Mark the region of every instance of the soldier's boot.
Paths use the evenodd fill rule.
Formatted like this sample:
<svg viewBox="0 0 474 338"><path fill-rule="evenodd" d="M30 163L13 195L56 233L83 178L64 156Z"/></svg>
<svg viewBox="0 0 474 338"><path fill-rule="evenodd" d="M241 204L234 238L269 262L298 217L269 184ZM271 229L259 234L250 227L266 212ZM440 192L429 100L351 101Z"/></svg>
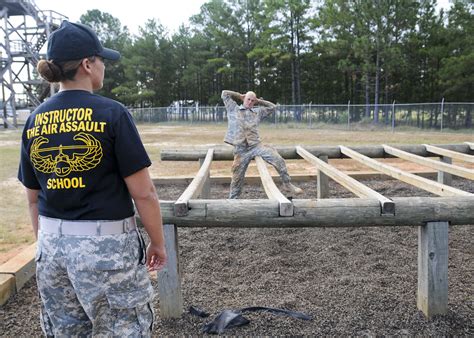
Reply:
<svg viewBox="0 0 474 338"><path fill-rule="evenodd" d="M283 191L289 194L295 195L299 195L303 193L303 191L301 188L297 187L291 183L289 181L288 183L284 183L282 187Z"/></svg>

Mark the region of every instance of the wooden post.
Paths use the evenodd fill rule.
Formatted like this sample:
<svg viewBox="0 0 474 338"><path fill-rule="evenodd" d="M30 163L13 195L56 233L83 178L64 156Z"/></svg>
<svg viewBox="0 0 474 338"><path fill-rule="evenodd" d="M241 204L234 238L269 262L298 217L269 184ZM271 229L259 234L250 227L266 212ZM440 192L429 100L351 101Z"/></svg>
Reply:
<svg viewBox="0 0 474 338"><path fill-rule="evenodd" d="M205 182L202 189L200 196L200 198L205 199L207 199L211 197L210 192L210 171L208 171L206 177ZM202 167L203 164L205 160L206 159L201 157L199 160L200 167Z"/></svg>
<svg viewBox="0 0 474 338"><path fill-rule="evenodd" d="M434 315L443 314L447 314L448 297L448 222L444 221L438 221L436 222L428 222L423 226L419 226L418 243L418 280L417 303L418 309L422 311L426 317L430 318Z"/></svg>
<svg viewBox="0 0 474 338"><path fill-rule="evenodd" d="M442 184L449 185L453 184L452 183L452 174L442 171L438 171L437 181ZM440 159L440 161L448 164L452 164L452 158L445 156L441 156Z"/></svg>
<svg viewBox="0 0 474 338"><path fill-rule="evenodd" d="M182 315L183 309L183 300L181 288L181 275L179 263L177 226L173 224L163 224L167 257L168 259L166 266L162 270L158 272L158 282L160 310L162 318L178 318Z"/></svg>
<svg viewBox="0 0 474 338"><path fill-rule="evenodd" d="M327 198L329 195L329 191L328 176L324 174L321 170L318 170L317 175L317 197L318 199ZM319 156L319 159L327 163L328 163L328 156L322 155L324 156Z"/></svg>

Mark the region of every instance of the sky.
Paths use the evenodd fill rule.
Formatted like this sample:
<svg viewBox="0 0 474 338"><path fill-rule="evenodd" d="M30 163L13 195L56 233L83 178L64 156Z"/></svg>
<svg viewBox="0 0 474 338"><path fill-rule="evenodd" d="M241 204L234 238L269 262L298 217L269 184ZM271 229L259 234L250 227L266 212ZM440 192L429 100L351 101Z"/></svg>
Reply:
<svg viewBox="0 0 474 338"><path fill-rule="evenodd" d="M76 0L72 1L68 0L33 0L40 10L52 10L68 17L71 22L78 22L81 15L92 9L97 9L103 12L106 12L119 19L122 25L127 26L132 34L138 34L138 27L143 25L149 19L156 18L171 33L176 32L178 28L182 23L187 24L189 17L200 12L200 6L208 1L204 0L133 0L129 1L119 0Z"/></svg>
<svg viewBox="0 0 474 338"><path fill-rule="evenodd" d="M82 14L91 9L98 9L103 12L106 12L119 19L122 25L126 25L132 34L138 34L138 27L144 24L147 19L156 18L171 34L177 31L178 27L182 24L187 24L189 17L200 12L200 6L208 1L206 0L132 0L130 1L118 0L37 0L33 0L40 10L53 10L68 17L70 21L77 22ZM438 6L444 8L449 8L451 5L448 0L438 0Z"/></svg>

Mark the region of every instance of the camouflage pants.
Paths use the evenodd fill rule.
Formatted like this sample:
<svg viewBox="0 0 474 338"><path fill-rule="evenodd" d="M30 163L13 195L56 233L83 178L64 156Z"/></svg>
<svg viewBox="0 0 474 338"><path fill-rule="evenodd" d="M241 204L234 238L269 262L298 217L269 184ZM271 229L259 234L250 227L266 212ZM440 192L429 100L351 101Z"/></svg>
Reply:
<svg viewBox="0 0 474 338"><path fill-rule="evenodd" d="M290 177L288 173L284 159L279 154L273 147L267 146L259 143L259 144L252 146L234 146L234 159L232 167L232 179L230 187L229 199L236 199L241 193L244 181L246 171L251 160L258 156L262 157L263 160L270 164L276 169L284 183L290 183Z"/></svg>
<svg viewBox="0 0 474 338"><path fill-rule="evenodd" d="M41 325L46 336L77 336L150 336L154 317L152 306L153 290L144 262L145 258L143 239L137 231L116 235L92 236L68 236L46 233L39 231L38 246L36 257L37 267L37 282L42 302Z"/></svg>

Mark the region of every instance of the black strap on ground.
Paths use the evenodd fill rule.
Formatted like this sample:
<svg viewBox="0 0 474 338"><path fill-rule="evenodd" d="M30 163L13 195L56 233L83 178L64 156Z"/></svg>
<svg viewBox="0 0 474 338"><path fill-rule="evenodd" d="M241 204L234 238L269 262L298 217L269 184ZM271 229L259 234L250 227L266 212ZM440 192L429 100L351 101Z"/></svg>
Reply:
<svg viewBox="0 0 474 338"><path fill-rule="evenodd" d="M242 316L242 313L247 312L252 312L263 311L275 314L281 314L298 319L305 320L312 320L312 317L303 313L284 309L254 306L235 310L224 310L212 321L204 325L203 330L204 333L215 334L222 334L227 329L246 325L250 323L248 319ZM210 315L203 310L197 307L191 306L189 312L194 315L202 317L206 317Z"/></svg>
<svg viewBox="0 0 474 338"><path fill-rule="evenodd" d="M210 315L210 314L198 307L194 306L190 306L189 311L190 314L203 318L209 317Z"/></svg>
<svg viewBox="0 0 474 338"><path fill-rule="evenodd" d="M235 327L243 326L249 324L250 321L244 317L242 315L240 312L231 310L224 310L211 322L204 325L202 329L203 333L216 334L222 334L225 329L229 329Z"/></svg>

